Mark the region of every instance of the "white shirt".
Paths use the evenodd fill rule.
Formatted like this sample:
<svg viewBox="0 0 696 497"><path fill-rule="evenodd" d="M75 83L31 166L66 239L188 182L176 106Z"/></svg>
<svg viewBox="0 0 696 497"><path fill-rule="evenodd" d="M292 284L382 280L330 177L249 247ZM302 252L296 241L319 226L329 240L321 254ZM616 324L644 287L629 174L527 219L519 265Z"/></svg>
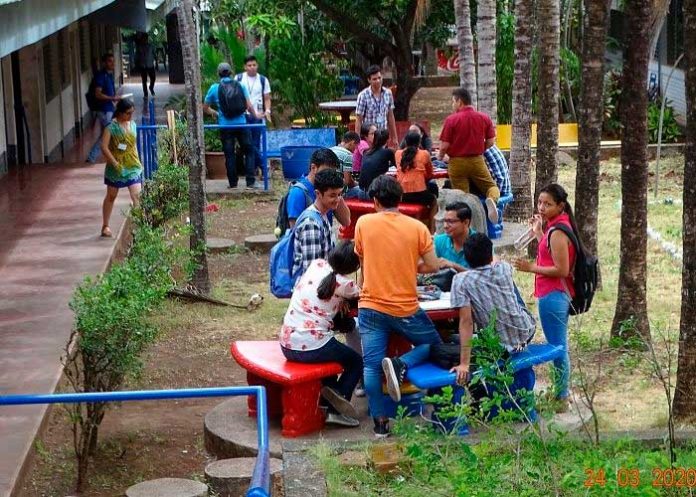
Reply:
<svg viewBox="0 0 696 497"><path fill-rule="evenodd" d="M263 96L270 94L271 90L268 78L264 77L265 81L265 85L262 92L261 75L257 73L257 75L253 77L249 77L245 71L242 75L241 84L245 86L249 93L251 102L257 111L262 113L264 111L263 106Z"/></svg>

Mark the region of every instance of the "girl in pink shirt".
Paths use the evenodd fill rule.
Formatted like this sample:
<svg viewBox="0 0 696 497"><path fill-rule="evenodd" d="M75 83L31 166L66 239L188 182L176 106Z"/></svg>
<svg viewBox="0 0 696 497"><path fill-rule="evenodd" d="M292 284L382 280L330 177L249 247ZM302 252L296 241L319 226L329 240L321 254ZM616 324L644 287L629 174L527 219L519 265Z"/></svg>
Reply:
<svg viewBox="0 0 696 497"><path fill-rule="evenodd" d="M562 346L565 350L564 357L553 361L556 372L556 397L563 402L558 408L562 411L568 408L570 364L567 345L568 333L567 329L571 299L574 295L573 272L576 256L576 249L568 235L559 228L559 224L571 229L581 244L573 213L566 191L559 184L550 184L541 190L537 203L537 213L531 220L532 228L539 243L535 262L517 258L513 263L518 270L535 273L535 295L538 300L540 321L546 338L549 343Z"/></svg>
<svg viewBox="0 0 696 497"><path fill-rule="evenodd" d="M362 164L362 156L365 151L370 148L373 142L374 134L377 129L375 125L371 124L362 124L361 129L359 130L361 139L357 147L353 153L353 167L352 172L355 179L358 179Z"/></svg>

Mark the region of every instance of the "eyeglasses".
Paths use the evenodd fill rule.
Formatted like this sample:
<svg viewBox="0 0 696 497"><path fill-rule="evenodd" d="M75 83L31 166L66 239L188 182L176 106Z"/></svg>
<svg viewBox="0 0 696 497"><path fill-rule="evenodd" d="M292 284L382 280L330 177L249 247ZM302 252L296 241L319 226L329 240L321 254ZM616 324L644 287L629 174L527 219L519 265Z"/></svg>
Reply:
<svg viewBox="0 0 696 497"><path fill-rule="evenodd" d="M461 222L461 220L457 219L445 219L443 220L444 224L449 224L447 225L455 224Z"/></svg>

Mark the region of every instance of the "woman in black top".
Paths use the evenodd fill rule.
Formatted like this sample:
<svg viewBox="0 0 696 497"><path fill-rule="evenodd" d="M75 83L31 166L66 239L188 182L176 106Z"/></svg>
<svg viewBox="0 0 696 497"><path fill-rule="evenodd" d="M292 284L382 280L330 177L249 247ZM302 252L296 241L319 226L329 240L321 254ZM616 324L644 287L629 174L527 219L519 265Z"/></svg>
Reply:
<svg viewBox="0 0 696 497"><path fill-rule="evenodd" d="M386 129L382 129L375 132L373 142L371 148L364 152L360 174L359 185L362 190L366 192L373 180L379 176L388 172L389 168L396 165L394 151L385 146L389 138L389 134Z"/></svg>
<svg viewBox="0 0 696 497"><path fill-rule="evenodd" d="M415 132L420 135L420 148L429 152L432 153L432 140L423 127L418 123L413 123L408 129L408 133ZM406 148L405 137L400 144L399 148L403 149Z"/></svg>

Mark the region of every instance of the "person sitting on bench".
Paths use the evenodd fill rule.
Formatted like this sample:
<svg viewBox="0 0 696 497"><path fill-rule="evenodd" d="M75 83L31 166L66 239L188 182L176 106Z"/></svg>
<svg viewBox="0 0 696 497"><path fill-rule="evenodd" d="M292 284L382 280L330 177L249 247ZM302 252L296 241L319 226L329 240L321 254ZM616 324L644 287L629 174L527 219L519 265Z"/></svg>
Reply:
<svg viewBox="0 0 696 497"><path fill-rule="evenodd" d="M464 247L464 253L470 267L468 271L457 274L453 281L451 293L451 306L459 309L459 331L461 348L459 365L453 367L451 371L457 373L457 382L462 385L467 381L471 360L471 340L475 324L478 329L488 326L492 315L495 315L495 328L500 337L500 341L508 353L522 351L533 337L536 326L535 319L527 308L512 278L512 267L506 262L500 261L493 264L493 246L491 240L484 234L476 233L468 237Z"/></svg>
<svg viewBox="0 0 696 497"><path fill-rule="evenodd" d="M341 242L331 251L327 260L317 259L313 261L296 285L279 334L279 340L283 354L290 361L309 363L339 362L344 370L339 378L331 377L325 379L321 394L328 405L326 423L353 427L358 426L357 413L350 401L352 394L362 375L364 361L359 353L335 339L334 330L353 331L355 324L354 317L343 317L340 321L336 318L348 300L359 298L359 288L356 283L347 277L359 269L359 261L353 242Z"/></svg>

